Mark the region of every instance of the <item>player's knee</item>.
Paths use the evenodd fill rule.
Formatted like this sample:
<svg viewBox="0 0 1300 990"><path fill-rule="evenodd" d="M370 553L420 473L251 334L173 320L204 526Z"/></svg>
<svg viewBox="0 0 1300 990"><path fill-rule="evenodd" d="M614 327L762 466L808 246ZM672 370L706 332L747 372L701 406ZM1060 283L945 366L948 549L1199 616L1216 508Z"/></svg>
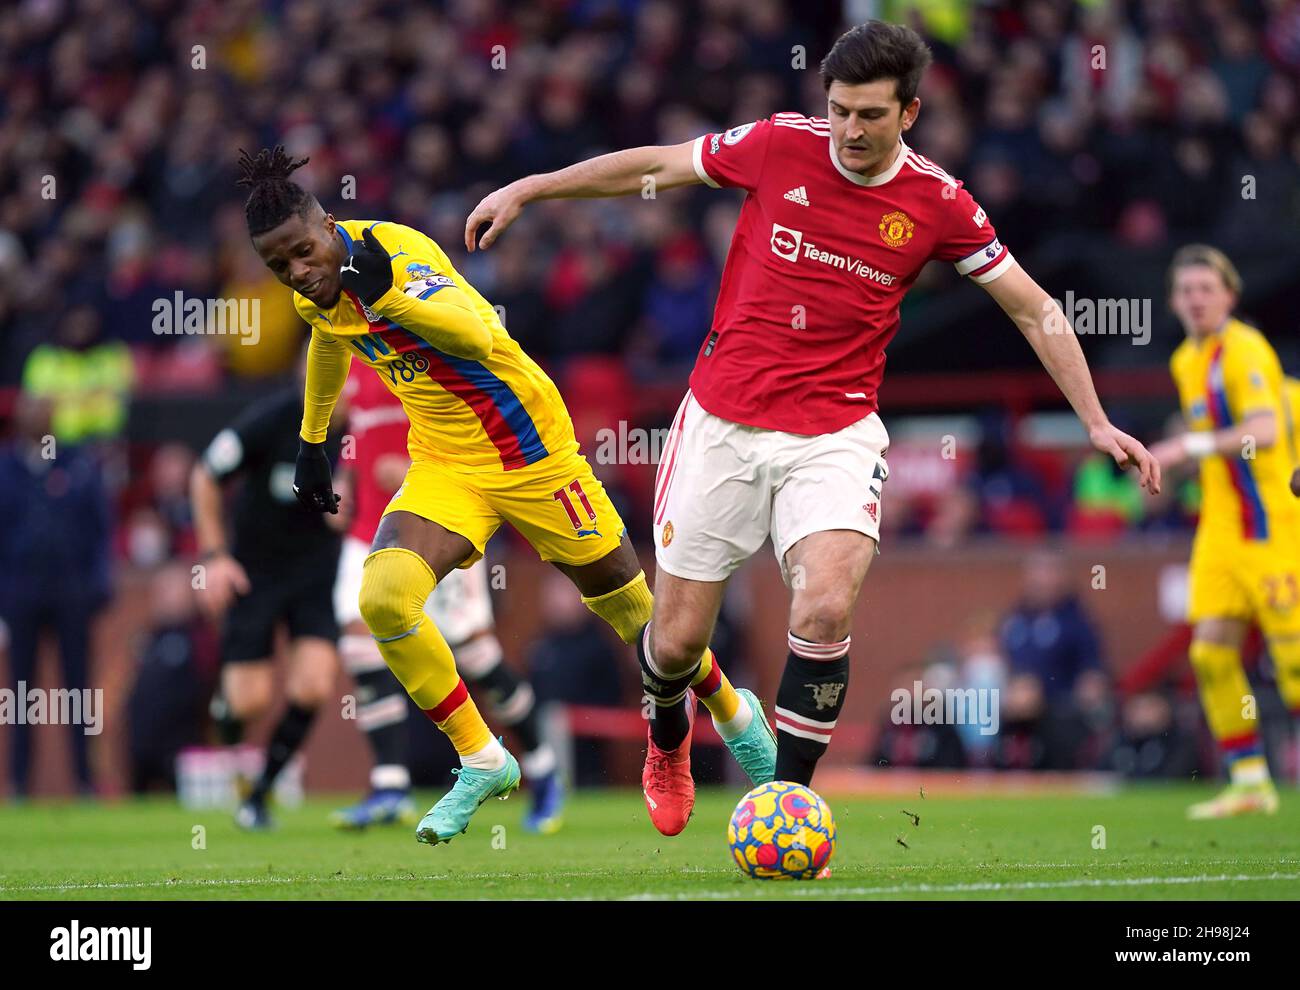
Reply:
<svg viewBox="0 0 1300 990"><path fill-rule="evenodd" d="M291 703L307 709L315 709L325 703L330 693L331 683L320 677L306 677L286 686L286 696Z"/></svg>
<svg viewBox="0 0 1300 990"><path fill-rule="evenodd" d="M231 717L240 721L247 721L258 718L270 708L274 700L274 683L268 663L236 664L227 665L222 676L221 691Z"/></svg>
<svg viewBox="0 0 1300 990"><path fill-rule="evenodd" d="M654 669L669 678L679 676L689 672L699 663L708 644L707 638L692 634L689 630L675 629L668 627L661 630L658 625L651 625L651 657Z"/></svg>
<svg viewBox="0 0 1300 990"><path fill-rule="evenodd" d="M811 642L822 643L838 642L848 635L851 624L853 601L846 596L832 592L796 594L791 610L790 630L796 635Z"/></svg>
<svg viewBox="0 0 1300 990"><path fill-rule="evenodd" d="M426 562L414 552L401 548L389 548L370 553L365 562L358 604L363 619L374 637L382 642L409 633L422 619L424 605L435 584L433 573Z"/></svg>
<svg viewBox="0 0 1300 990"><path fill-rule="evenodd" d="M1212 682L1219 679L1229 673L1240 664L1240 656L1235 647L1205 639L1195 638L1189 648L1189 660L1199 680L1203 682Z"/></svg>

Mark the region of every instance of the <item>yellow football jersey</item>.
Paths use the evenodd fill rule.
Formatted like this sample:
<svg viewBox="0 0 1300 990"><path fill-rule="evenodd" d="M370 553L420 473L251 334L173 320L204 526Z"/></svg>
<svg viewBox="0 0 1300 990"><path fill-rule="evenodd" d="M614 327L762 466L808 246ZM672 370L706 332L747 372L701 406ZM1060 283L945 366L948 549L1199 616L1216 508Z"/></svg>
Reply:
<svg viewBox="0 0 1300 990"><path fill-rule="evenodd" d="M1277 442L1265 449L1255 449L1252 456L1206 456L1200 461L1201 529L1212 529L1223 536L1255 541L1269 541L1282 529L1296 526L1298 503L1288 489L1294 462L1295 443L1289 398L1285 393L1283 372L1275 352L1261 332L1233 318L1219 331L1199 341L1189 337L1174 351L1170 366L1188 428L1195 431L1217 430L1239 423L1253 413L1268 410L1274 413L1278 429Z"/></svg>
<svg viewBox="0 0 1300 990"><path fill-rule="evenodd" d="M433 240L411 227L385 221L349 220L336 223L349 249L369 227L391 255L394 287L369 308L345 289L336 305L326 311L294 292L296 310L312 329L302 436L315 443L324 437L329 413L345 381L351 358L357 358L373 369L401 402L411 423L407 446L413 460L428 459L470 471L512 471L554 454L577 450L572 423L556 385L507 333L492 306L467 282ZM490 344L490 352L470 357L454 355L457 327L468 327Z"/></svg>

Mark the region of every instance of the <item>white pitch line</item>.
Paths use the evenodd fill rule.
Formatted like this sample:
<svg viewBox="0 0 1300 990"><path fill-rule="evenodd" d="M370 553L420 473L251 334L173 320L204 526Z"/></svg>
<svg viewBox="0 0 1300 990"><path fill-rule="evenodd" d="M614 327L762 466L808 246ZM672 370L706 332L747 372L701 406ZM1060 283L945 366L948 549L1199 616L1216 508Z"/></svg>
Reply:
<svg viewBox="0 0 1300 990"><path fill-rule="evenodd" d="M0 885L0 894L76 891L262 886L317 883L326 885L377 882L461 882L482 880L503 881L532 878L528 873L467 873L418 876L409 873L397 875L348 875L236 878L181 878L156 881L75 883L40 885ZM1113 887L1260 880L1300 880L1300 873L1274 873L1269 874L1205 875L1187 877L1093 878L1056 881L992 882L953 885L909 884L878 887L837 887L833 885L781 888L792 894L817 896L822 895L868 896L896 893L965 893L1089 887ZM638 894L625 898L633 900L680 899L737 899L751 895L737 891L703 891L697 893L668 895ZM989 869L1019 869L1078 868L1080 863L990 864ZM546 877L553 879L586 879L607 878L601 871L547 872ZM1242 865L1240 858L1210 861L1199 861L1199 865ZM906 865L893 868L898 870L933 869L918 865ZM710 872L699 868L689 868L674 872L689 874ZM1293 865L1300 860L1275 860L1276 865ZM1184 865L1170 861L1171 866Z"/></svg>
<svg viewBox="0 0 1300 990"><path fill-rule="evenodd" d="M1206 875L1175 877L1147 877L1104 879L1079 879L1059 881L995 882L943 885L920 884L879 887L854 887L838 888L832 885L824 885L781 888L791 894L814 896L868 896L894 894L947 893L969 893L1058 889L1182 885L1225 882L1300 880L1300 873L1273 873L1264 875ZM737 891L707 891L698 893L669 895L637 894L623 899L629 900L743 899L751 895Z"/></svg>
<svg viewBox="0 0 1300 990"><path fill-rule="evenodd" d="M347 875L234 878L180 878L156 881L68 883L64 884L34 885L12 884L0 886L0 894L10 893L97 890L162 889L192 886L224 887L297 884L301 883L342 884L364 882L387 882L498 881L533 878L533 874L517 873L464 873L427 875L421 876L408 873L397 875L373 875L367 874ZM576 879L605 878L605 873L589 871L546 871L545 878ZM681 872L707 872L700 870L685 870Z"/></svg>

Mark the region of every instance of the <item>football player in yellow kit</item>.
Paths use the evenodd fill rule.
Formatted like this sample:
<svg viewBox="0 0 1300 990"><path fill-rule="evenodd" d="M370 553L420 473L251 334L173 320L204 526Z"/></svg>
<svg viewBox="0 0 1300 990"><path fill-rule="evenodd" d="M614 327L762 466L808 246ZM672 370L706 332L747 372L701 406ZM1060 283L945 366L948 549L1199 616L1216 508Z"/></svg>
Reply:
<svg viewBox="0 0 1300 990"><path fill-rule="evenodd" d="M1170 304L1188 336L1171 357L1171 367L1188 431L1151 449L1166 468L1191 459L1199 462L1202 505L1191 557L1188 619L1194 627L1190 653L1208 723L1229 767L1230 785L1218 797L1189 807L1190 818L1216 818L1252 812L1275 813L1279 801L1260 745L1255 701L1242 667L1241 646L1251 622L1259 625L1275 665L1282 698L1294 716L1300 712L1300 509L1288 486L1296 465L1296 445L1289 392L1277 356L1263 334L1232 316L1242 282L1230 259L1212 247L1191 244L1176 252L1169 273Z"/></svg>
<svg viewBox="0 0 1300 990"><path fill-rule="evenodd" d="M521 781L517 761L491 734L459 676L448 644L422 610L434 587L451 569L473 565L500 524L506 520L579 588L584 603L633 644L652 615L652 595L618 513L578 447L570 417L554 384L507 333L490 304L458 273L436 243L411 227L384 221L337 221L288 176L307 160L292 162L279 147L240 158L241 184L252 188L245 210L254 248L280 281L294 290L294 305L311 329L295 492L307 508L334 513L338 501L323 445L328 421L354 357L370 367L401 402L410 421L408 474L385 511L363 569L359 608L390 669L425 713L453 742L462 761L456 785L425 816L416 830L421 842L441 843L464 831L474 811L489 797L506 797ZM776 741L752 692L733 689L708 649L697 671L679 685L654 684L703 700L727 746L756 784L773 778Z"/></svg>

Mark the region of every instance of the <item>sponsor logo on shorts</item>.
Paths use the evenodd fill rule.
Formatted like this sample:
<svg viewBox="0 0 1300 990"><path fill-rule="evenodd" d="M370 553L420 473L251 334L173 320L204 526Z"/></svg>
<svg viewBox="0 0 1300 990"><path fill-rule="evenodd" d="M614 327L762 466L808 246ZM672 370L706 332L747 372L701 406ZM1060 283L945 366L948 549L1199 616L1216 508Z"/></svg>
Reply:
<svg viewBox="0 0 1300 990"><path fill-rule="evenodd" d="M878 512L877 503L873 501L865 504L863 507L873 522L878 522Z"/></svg>
<svg viewBox="0 0 1300 990"><path fill-rule="evenodd" d="M662 546L666 548L671 544L674 536L674 528L671 521L667 521L663 529L661 538Z"/></svg>

